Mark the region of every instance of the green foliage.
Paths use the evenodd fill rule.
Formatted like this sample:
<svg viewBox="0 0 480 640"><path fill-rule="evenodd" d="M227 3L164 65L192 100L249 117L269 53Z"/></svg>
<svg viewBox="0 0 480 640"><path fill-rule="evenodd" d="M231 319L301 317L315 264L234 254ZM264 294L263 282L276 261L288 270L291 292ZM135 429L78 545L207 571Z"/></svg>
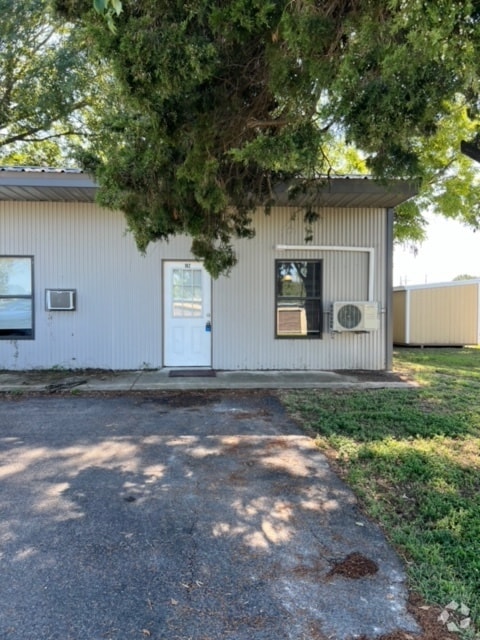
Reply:
<svg viewBox="0 0 480 640"><path fill-rule="evenodd" d="M442 213L446 217L458 219L474 229L480 227L480 204L478 196L478 190L480 186L480 176L477 164L459 152L461 140L470 139L479 126L479 120L468 117L466 100L457 96L454 102L444 104L445 115L438 121L435 133L428 140L418 144L418 154L423 168L423 185L415 202L420 211L428 209ZM406 205L402 205L399 209L400 214Z"/></svg>
<svg viewBox="0 0 480 640"><path fill-rule="evenodd" d="M0 165L68 167L78 166L73 157L74 149L78 147L80 154L84 152L93 131L98 131L98 119L116 100L116 87L104 58L100 64L87 33L52 12L51 0L28 0L18 3L0 0L1 21L0 28Z"/></svg>
<svg viewBox="0 0 480 640"><path fill-rule="evenodd" d="M478 629L480 622L480 594L478 590L480 571L479 537L480 531L480 411L478 403L480 388L480 349L452 349L401 350L395 353L395 369L405 377L415 380L420 385L418 389L336 392L302 391L288 394L283 398L287 407L305 427L317 433L317 443L336 463L339 470L361 499L368 513L380 522L390 539L406 559L412 588L422 594L427 601L443 606L452 600L468 602Z"/></svg>
<svg viewBox="0 0 480 640"><path fill-rule="evenodd" d="M33 143L27 143L23 142L8 146L0 149L0 166L16 166L55 167L64 166L66 162L63 152L58 142L51 140L44 140Z"/></svg>
<svg viewBox="0 0 480 640"><path fill-rule="evenodd" d="M114 34L116 29L114 22L114 17L119 15L122 11L122 4L121 0L93 0L93 7L99 14L103 15L107 22L109 28Z"/></svg>
<svg viewBox="0 0 480 640"><path fill-rule="evenodd" d="M171 0L93 0L55 0L57 10L77 24L95 44L98 57L112 67L119 96L95 123L99 137L82 157L86 167L94 167L102 188L101 203L122 209L141 249L150 241L188 232L195 240L193 248L198 257L207 260L214 275L227 271L235 262L231 239L236 235L251 235L250 219L253 208L274 203L273 185L278 181L305 180L350 166L362 172L366 167L379 177L417 178L422 184L421 199L397 212L398 238L421 238L421 209L430 204L447 215L456 215L475 227L479 219L474 173L459 155L459 136L477 132L478 72L480 25L477 7L471 2L403 0L357 2L301 0L234 0L228 3L194 0L184 4ZM348 154L338 162L338 137L344 137ZM114 28L106 28L101 15L114 17Z"/></svg>
<svg viewBox="0 0 480 640"><path fill-rule="evenodd" d="M426 234L425 227L426 221L421 212L421 209L417 202L417 199L412 199L400 205L395 209L394 216L395 239L397 243L411 243L415 246L426 239Z"/></svg>
<svg viewBox="0 0 480 640"><path fill-rule="evenodd" d="M476 279L479 277L467 274L461 274L452 279L454 280L452 281L460 281L467 280Z"/></svg>
<svg viewBox="0 0 480 640"><path fill-rule="evenodd" d="M27 0L20 2L0 0L1 19L0 24L0 141L2 164L45 165L68 166L71 162L68 148L73 140L83 145L90 132L98 111L111 100L112 83L105 64L99 65L86 32L60 18L51 11L50 0Z"/></svg>

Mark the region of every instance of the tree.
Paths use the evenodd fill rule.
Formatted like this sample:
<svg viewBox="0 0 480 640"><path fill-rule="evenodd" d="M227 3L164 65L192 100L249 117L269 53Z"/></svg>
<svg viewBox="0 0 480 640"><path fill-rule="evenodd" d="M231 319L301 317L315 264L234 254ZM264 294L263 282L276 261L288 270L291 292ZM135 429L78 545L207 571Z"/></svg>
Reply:
<svg viewBox="0 0 480 640"><path fill-rule="evenodd" d="M66 141L59 144L58 140L73 137L80 138L86 134L86 120L92 116L91 108L98 105L105 88L101 71L88 54L89 47L85 32L77 30L63 20L59 20L50 10L49 0L23 0L19 2L0 0L0 117L0 146L2 158L1 162L32 164L37 160L56 161L65 156Z"/></svg>
<svg viewBox="0 0 480 640"><path fill-rule="evenodd" d="M103 17L93 8L91 0L56 0L57 10L95 41L99 56L112 66L121 97L103 116L100 139L81 157L85 167L94 171L101 185L100 203L124 211L141 250L151 241L184 232L193 236L192 249L214 276L227 271L235 262L231 237L252 235L251 214L255 206L264 205L267 211L275 200L275 183L284 180L306 189L320 175L335 170L329 160L333 140L343 137L349 148L359 149L365 166L379 178L403 177L417 179L423 184L422 196L453 212L459 200L473 201L462 185L462 196L448 200L455 187L454 159L443 156L440 146L433 151L431 146L461 115L474 138L477 132L480 8L473 1L439 0L236 0L224 1L123 0L122 5L104 0L101 9L122 8L113 15L114 29L106 28ZM397 228L408 234L418 229L419 209L411 204L398 214ZM441 173L450 189L427 189ZM468 221L475 226L480 222L475 206ZM315 218L315 207L306 207L307 219Z"/></svg>
<svg viewBox="0 0 480 640"><path fill-rule="evenodd" d="M474 276L466 274L461 274L452 279L454 280L452 281L457 281L470 280L477 279L477 276Z"/></svg>

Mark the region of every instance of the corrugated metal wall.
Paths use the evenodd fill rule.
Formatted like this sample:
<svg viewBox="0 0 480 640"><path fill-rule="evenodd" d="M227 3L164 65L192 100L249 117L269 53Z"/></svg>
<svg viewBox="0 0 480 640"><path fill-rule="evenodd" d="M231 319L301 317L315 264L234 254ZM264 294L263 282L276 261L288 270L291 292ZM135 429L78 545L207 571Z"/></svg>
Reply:
<svg viewBox="0 0 480 640"><path fill-rule="evenodd" d="M152 245L144 258L139 254L130 234L126 234L123 215L88 204L1 202L0 207L0 254L34 255L35 340L0 340L0 368L13 369L44 367L133 369L162 366L162 261L169 259L191 260L189 238L177 238L169 242ZM222 277L213 283L212 314L213 366L218 369L381 369L385 367L385 315L381 313L381 330L363 334L333 334L329 332L329 310L332 302L340 300L367 300L369 260L367 252L288 250L275 250L276 245L304 245L305 231L301 211L295 217L292 208L282 208L265 217L262 211L255 216L256 240L239 240L236 244L239 261L229 277ZM295 258L323 259L324 332L322 340L275 339L275 287L274 260ZM379 302L381 311L385 308L385 259L386 215L384 210L329 210L323 211L313 230L313 245L371 247L375 249L373 299ZM73 288L78 290L78 306L76 312L46 312L44 298L46 288Z"/></svg>
<svg viewBox="0 0 480 640"><path fill-rule="evenodd" d="M35 340L0 341L0 368L32 368L43 367L133 369L147 366L158 367L162 365L161 278L161 258L174 251L184 251L188 257L188 242L178 240L175 249L169 245L152 245L145 258L140 255L130 234L125 234L125 223L122 214L101 209L92 204L1 202L0 207L0 254L34 255ZM72 288L77 290L77 310L73 312L49 312L45 310L45 288Z"/></svg>
<svg viewBox="0 0 480 640"><path fill-rule="evenodd" d="M333 301L367 301L368 289L368 254L343 251L310 251L307 244L304 251L275 250L276 245L304 245L305 229L301 211L293 220L291 208L276 209L267 219L261 211L255 216L256 237L254 242L245 240L237 243L239 262L229 278L221 278L214 286L214 340L213 363L217 369L348 369L352 368L385 369L385 316L381 314L381 329L372 333L360 334L347 333L333 334L329 332L329 308ZM323 259L324 331L322 340L275 339L275 287L274 260L294 258ZM346 210L329 209L322 211L320 220L314 224L312 245L372 247L375 251L373 296L383 311L385 304L385 259L386 215L384 210L373 211L368 209Z"/></svg>

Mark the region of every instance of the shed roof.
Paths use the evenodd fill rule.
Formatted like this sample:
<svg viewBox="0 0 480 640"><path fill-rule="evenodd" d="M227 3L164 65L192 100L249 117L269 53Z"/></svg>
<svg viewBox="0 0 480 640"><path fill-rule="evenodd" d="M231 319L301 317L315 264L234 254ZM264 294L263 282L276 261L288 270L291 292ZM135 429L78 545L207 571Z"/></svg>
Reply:
<svg viewBox="0 0 480 640"><path fill-rule="evenodd" d="M458 287L476 285L480 285L480 278L470 278L463 280L455 280L444 282L429 283L412 285L401 285L393 288L393 291L409 291L434 289L441 288Z"/></svg>
<svg viewBox="0 0 480 640"><path fill-rule="evenodd" d="M328 178L319 178L319 187L290 199L288 185L280 185L276 191L278 198L278 204L298 206L312 201L317 206L350 207L368 207L393 208L417 194L417 185L409 181L396 180L380 183L364 176L336 176ZM0 167L0 200L5 201L94 202L98 185L92 177L80 170L25 167Z"/></svg>

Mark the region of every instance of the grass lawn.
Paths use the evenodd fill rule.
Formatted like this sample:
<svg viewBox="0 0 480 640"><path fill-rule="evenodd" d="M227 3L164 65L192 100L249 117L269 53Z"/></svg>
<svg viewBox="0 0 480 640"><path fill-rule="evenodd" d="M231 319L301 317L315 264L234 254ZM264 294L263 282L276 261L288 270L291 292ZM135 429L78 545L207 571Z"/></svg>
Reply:
<svg viewBox="0 0 480 640"><path fill-rule="evenodd" d="M394 353L394 371L420 384L417 389L354 391L308 391L290 392L282 398L287 408L305 428L317 434L317 444L334 463L342 476L356 493L366 512L381 524L390 540L406 563L412 590L422 595L426 601L443 607L453 600L468 606L475 628L480 631L480 348L459 349L401 349ZM472 627L468 635L473 636Z"/></svg>

